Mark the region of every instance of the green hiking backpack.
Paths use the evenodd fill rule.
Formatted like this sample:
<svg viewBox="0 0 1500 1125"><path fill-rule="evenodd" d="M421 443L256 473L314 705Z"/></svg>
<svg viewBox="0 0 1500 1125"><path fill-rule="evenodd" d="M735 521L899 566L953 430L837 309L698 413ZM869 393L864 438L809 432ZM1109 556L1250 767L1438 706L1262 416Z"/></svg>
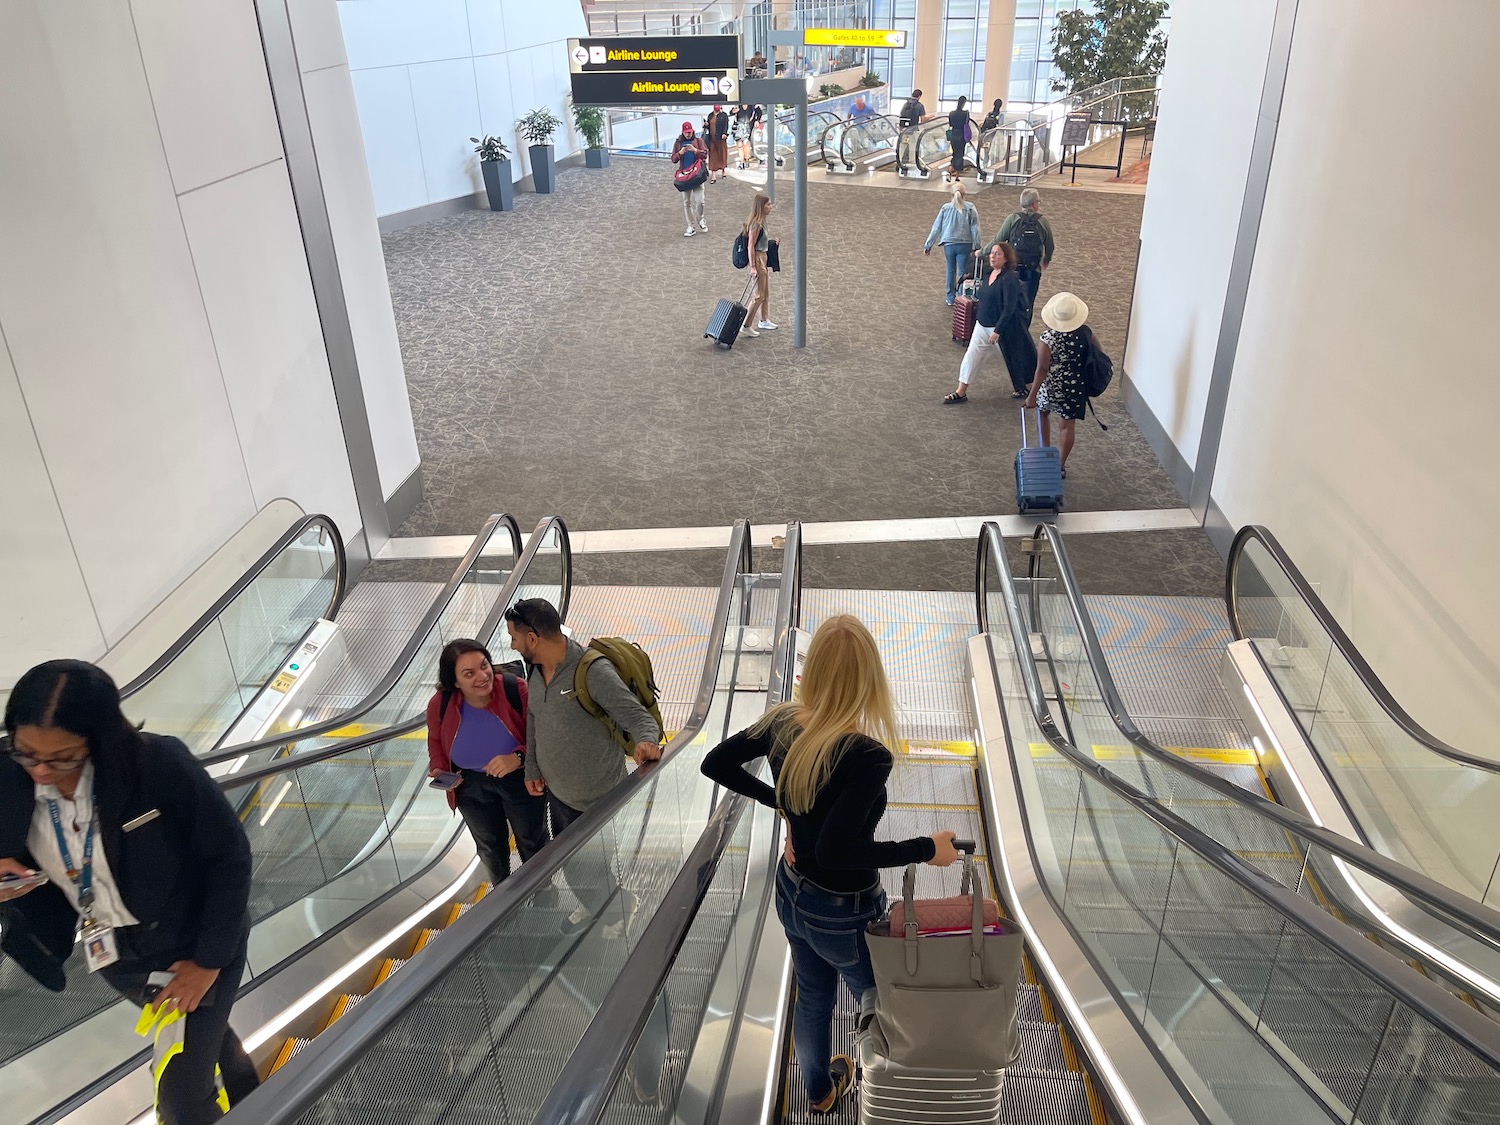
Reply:
<svg viewBox="0 0 1500 1125"><path fill-rule="evenodd" d="M594 702L587 688L587 672L596 660L605 659L613 666L626 686L648 711L664 736L665 728L658 700L658 690L650 657L638 644L621 637L597 637L590 641L576 668L574 680L575 696L586 712L600 721L628 757L633 755L635 747L627 732L619 728L602 707Z"/></svg>

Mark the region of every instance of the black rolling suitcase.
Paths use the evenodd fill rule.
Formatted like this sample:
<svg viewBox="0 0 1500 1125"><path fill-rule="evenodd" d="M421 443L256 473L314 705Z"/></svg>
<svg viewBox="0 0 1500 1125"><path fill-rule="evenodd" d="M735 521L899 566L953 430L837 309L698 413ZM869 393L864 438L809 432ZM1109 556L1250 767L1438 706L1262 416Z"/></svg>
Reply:
<svg viewBox="0 0 1500 1125"><path fill-rule="evenodd" d="M1061 452L1057 447L1041 444L1040 423L1040 409L1037 416L1038 442L1036 446L1028 445L1026 418L1027 410L1023 407L1021 411L1023 444L1016 456L1015 465L1017 507L1020 514L1045 510L1057 513L1063 508L1064 484L1062 474Z"/></svg>
<svg viewBox="0 0 1500 1125"><path fill-rule="evenodd" d="M709 321L704 336L715 341L717 345L726 349L732 348L744 324L748 312L745 302L756 279L750 276L738 302L722 299L718 301Z"/></svg>

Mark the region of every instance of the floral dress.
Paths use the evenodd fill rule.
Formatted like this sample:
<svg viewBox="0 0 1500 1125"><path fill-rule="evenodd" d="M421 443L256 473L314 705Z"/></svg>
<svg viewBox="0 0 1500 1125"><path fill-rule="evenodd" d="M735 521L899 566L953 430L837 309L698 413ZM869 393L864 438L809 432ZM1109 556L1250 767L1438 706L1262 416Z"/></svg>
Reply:
<svg viewBox="0 0 1500 1125"><path fill-rule="evenodd" d="M1087 353L1086 344L1088 329L1086 325L1065 334L1049 328L1042 333L1041 340L1051 351L1051 361L1048 373L1037 395L1038 408L1070 419L1079 420L1084 418L1087 404L1087 392L1083 369Z"/></svg>

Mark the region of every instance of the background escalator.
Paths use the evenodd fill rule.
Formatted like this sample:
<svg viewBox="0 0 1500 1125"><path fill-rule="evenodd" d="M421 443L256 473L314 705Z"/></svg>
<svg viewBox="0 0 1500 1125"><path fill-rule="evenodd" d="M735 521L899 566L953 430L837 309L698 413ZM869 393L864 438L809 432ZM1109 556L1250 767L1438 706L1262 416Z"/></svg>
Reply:
<svg viewBox="0 0 1500 1125"><path fill-rule="evenodd" d="M390 677L406 692L400 724L300 745L296 734L267 742L258 755L239 753L225 766L223 754L205 759L224 771L220 781L245 824L252 848L251 941L246 981L249 987L281 963L327 938L444 857L455 838L457 823L440 797L425 792L427 758L421 723L441 646L454 636L488 637L498 660L506 648L501 616L505 607L519 597L546 596L567 612L569 572L566 530L558 520L542 520L520 562L511 567L509 517L494 517L443 591ZM19 1121L35 1119L60 1098L73 1098L113 1067L126 1066L139 1047L129 1010L104 983L86 972L76 955L66 967L70 985L62 995L45 992L9 960L0 961L0 1071ZM502 545L503 557L480 564L492 539ZM503 582L496 584L495 561L504 562Z"/></svg>
<svg viewBox="0 0 1500 1125"><path fill-rule="evenodd" d="M1077 587L1061 532L1044 525L1026 545L1029 575L1021 608L1043 666L1043 682L1075 744L1287 887L1310 895L1376 939L1421 961L1469 998L1493 1011L1500 1005L1500 915L1429 877L1423 878L1364 846L1359 833L1339 836L1304 816L1266 801L1273 790L1260 766L1265 748L1234 713L1216 673L1229 637L1212 600L1085 598ZM1172 739L1164 750L1155 739Z"/></svg>

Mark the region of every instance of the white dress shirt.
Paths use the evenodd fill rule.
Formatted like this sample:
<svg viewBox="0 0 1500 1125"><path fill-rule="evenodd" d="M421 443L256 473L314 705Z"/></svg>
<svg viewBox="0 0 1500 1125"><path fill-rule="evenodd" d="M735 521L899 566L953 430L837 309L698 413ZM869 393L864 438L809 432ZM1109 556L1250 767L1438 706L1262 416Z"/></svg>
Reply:
<svg viewBox="0 0 1500 1125"><path fill-rule="evenodd" d="M79 910L79 889L68 875L57 840L49 808L49 799L57 802L63 835L70 855L75 863L82 865L86 838L94 812L92 789L94 774L92 762L85 762L73 798L65 798L53 785L36 785L34 813L27 837L27 846L38 867L65 895L75 910ZM108 865L99 831L96 826L91 863L94 900L92 915L96 922L113 928L135 925L139 922L126 907Z"/></svg>

